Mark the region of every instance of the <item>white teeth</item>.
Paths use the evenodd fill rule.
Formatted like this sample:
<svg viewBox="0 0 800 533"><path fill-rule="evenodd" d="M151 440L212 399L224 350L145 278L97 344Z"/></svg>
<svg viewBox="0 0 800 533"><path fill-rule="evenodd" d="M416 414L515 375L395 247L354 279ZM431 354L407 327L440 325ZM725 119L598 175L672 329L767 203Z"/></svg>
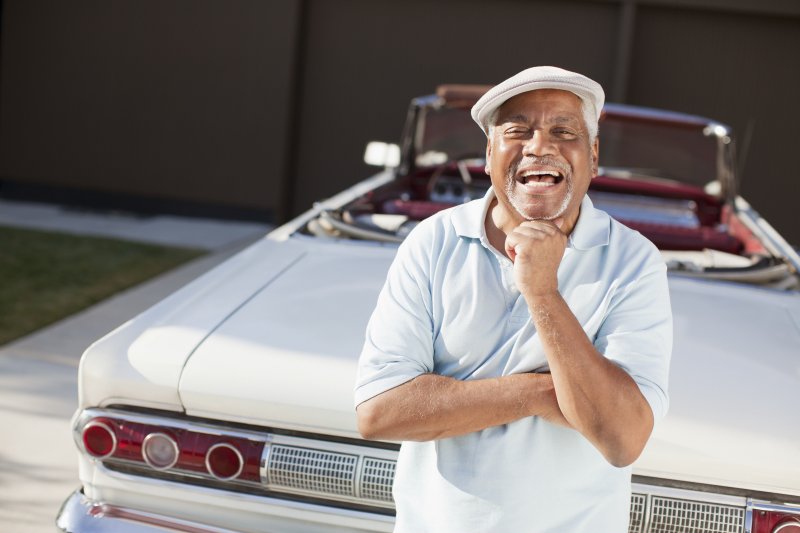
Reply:
<svg viewBox="0 0 800 533"><path fill-rule="evenodd" d="M536 176L544 176L542 175L551 176L557 178L559 177L559 173L555 171L547 171L541 170L543 171L528 171L523 173L521 177Z"/></svg>
<svg viewBox="0 0 800 533"><path fill-rule="evenodd" d="M523 184L527 185L548 186L553 185L561 178L561 174L556 171L548 170L530 170L523 172L520 176L519 181Z"/></svg>

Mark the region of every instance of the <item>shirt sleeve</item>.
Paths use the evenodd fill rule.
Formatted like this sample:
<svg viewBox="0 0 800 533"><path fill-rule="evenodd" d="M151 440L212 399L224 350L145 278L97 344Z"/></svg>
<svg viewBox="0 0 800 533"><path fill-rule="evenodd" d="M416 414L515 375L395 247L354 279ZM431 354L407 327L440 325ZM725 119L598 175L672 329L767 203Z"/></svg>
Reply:
<svg viewBox="0 0 800 533"><path fill-rule="evenodd" d="M632 378L651 407L656 424L666 413L669 405L668 388L668 376L673 340L673 327L666 272L666 266L660 264L621 289L613 298L607 315L597 334L594 343L596 349L625 370Z"/></svg>
<svg viewBox="0 0 800 533"><path fill-rule="evenodd" d="M388 273L386 282L380 293L376 307L368 323L364 345L360 356L355 391L355 406L385 391L398 386L424 373L430 373L433 369L433 324L431 308L431 295L428 271L429 260L424 247L420 245L420 232L412 233L400 247Z"/></svg>

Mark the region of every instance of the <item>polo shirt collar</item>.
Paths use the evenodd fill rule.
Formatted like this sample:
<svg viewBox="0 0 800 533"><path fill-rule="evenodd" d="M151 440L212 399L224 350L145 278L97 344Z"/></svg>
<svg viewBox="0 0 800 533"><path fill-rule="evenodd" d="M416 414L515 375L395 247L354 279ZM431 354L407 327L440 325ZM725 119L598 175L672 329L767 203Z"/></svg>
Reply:
<svg viewBox="0 0 800 533"><path fill-rule="evenodd" d="M580 250L588 250L609 244L611 221L610 216L604 211L594 208L593 204L588 195L585 195L581 204L581 210L579 218L571 234L569 239L571 247Z"/></svg>
<svg viewBox="0 0 800 533"><path fill-rule="evenodd" d="M489 187L484 197L480 199L469 202L454 210L451 220L457 235L468 238L480 239L485 236L485 228L484 223L489 206L494 196L493 188Z"/></svg>
<svg viewBox="0 0 800 533"><path fill-rule="evenodd" d="M582 200L580 216L569 238L569 246L579 250L588 250L596 247L608 245L610 236L610 218L608 214L595 208L587 194ZM491 186L482 199L470 202L455 210L452 216L452 223L457 234L462 237L486 240L484 222L490 205L495 195Z"/></svg>

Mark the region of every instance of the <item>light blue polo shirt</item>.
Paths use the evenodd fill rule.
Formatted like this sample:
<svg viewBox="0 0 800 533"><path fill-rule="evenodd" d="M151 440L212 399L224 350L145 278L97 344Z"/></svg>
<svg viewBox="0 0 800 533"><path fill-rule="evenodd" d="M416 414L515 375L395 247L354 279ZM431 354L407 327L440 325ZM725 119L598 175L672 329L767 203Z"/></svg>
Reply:
<svg viewBox="0 0 800 533"><path fill-rule="evenodd" d="M487 243L484 222L493 194L491 188L484 198L442 212L421 222L400 246L368 326L360 361L355 394L355 405L424 373L435 373L464 380L486 378L547 369L547 361L525 301L515 286L511 261ZM577 431L557 426L536 417L527 418L458 437L425 442L402 443L393 490L397 509L396 533L556 532L627 532L631 468L615 468ZM598 351L627 371L638 385L658 421L668 407L667 383L672 341L672 324L665 265L653 243L598 210L586 196L558 272L559 290Z"/></svg>

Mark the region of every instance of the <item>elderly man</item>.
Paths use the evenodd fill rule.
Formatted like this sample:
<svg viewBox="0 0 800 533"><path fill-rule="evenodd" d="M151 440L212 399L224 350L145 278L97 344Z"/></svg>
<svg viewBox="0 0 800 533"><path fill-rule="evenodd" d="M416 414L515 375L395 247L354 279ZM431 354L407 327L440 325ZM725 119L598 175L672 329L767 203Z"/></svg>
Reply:
<svg viewBox="0 0 800 533"><path fill-rule="evenodd" d="M487 134L486 169L493 185L484 198L442 212L420 223L399 249L371 319L359 367L356 400L359 428L366 439L402 440L394 488L398 532L625 532L628 522L631 464L641 454L655 423L667 410L667 374L672 341L672 327L665 267L656 248L649 241L594 208L586 194L598 162L597 123L604 99L602 88L588 77L551 66L529 68L489 90L473 107L472 116Z"/></svg>

